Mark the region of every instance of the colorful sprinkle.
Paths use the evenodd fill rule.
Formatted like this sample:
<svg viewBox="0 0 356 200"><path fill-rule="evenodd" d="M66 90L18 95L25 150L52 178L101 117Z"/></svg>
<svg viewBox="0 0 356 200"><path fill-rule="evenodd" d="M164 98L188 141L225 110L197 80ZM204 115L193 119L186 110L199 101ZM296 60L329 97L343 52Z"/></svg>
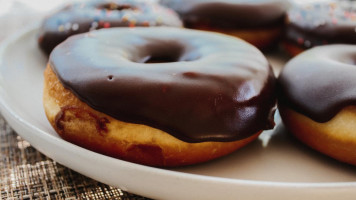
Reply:
<svg viewBox="0 0 356 200"><path fill-rule="evenodd" d="M90 29L90 31L95 30L97 29L99 24L97 24L99 23L95 21L93 22L92 23Z"/></svg>
<svg viewBox="0 0 356 200"><path fill-rule="evenodd" d="M300 44L304 44L304 39L302 38L298 38L297 42Z"/></svg>
<svg viewBox="0 0 356 200"><path fill-rule="evenodd" d="M60 25L59 27L58 25L58 30L59 32L63 32L65 29L64 25Z"/></svg>
<svg viewBox="0 0 356 200"><path fill-rule="evenodd" d="M76 23L72 25L72 29L73 31L77 31L79 28L79 24Z"/></svg>
<svg viewBox="0 0 356 200"><path fill-rule="evenodd" d="M131 28L135 27L135 23L130 22L129 27Z"/></svg>
<svg viewBox="0 0 356 200"><path fill-rule="evenodd" d="M109 22L105 22L103 25L104 28L110 28L111 26L111 24Z"/></svg>
<svg viewBox="0 0 356 200"><path fill-rule="evenodd" d="M125 15L122 17L122 21L125 22L130 21L127 19L129 19L127 15Z"/></svg>

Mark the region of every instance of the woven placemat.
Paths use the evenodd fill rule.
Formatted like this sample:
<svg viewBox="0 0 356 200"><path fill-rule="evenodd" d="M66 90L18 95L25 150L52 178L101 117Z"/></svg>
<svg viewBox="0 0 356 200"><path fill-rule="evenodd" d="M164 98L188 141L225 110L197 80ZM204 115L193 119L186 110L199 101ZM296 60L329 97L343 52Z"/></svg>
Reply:
<svg viewBox="0 0 356 200"><path fill-rule="evenodd" d="M63 199L67 200L82 199L96 199L145 200L145 198L134 195L96 181L73 171L57 163L39 152L35 149L26 141L19 136L14 132L0 115L0 199Z"/></svg>

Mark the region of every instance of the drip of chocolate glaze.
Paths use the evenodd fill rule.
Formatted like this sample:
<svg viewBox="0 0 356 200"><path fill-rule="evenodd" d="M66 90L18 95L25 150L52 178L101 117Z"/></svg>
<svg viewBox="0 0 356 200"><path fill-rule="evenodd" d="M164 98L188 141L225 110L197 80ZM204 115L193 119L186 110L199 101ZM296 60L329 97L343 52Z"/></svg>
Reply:
<svg viewBox="0 0 356 200"><path fill-rule="evenodd" d="M347 106L356 105L356 46L350 45L330 45L326 46L316 47L301 54L296 57L289 62L282 71L278 79L279 91L279 104L287 106L318 122L326 122L333 118L339 111Z"/></svg>
<svg viewBox="0 0 356 200"><path fill-rule="evenodd" d="M63 43L56 47L50 56L50 63L59 80L80 99L93 108L122 121L143 124L160 129L186 142L221 141L232 141L248 137L262 130L273 127L273 115L275 107L275 78L267 60L259 50L243 41L232 37L206 32L173 28L157 28L142 28L115 28L96 31L71 37Z"/></svg>

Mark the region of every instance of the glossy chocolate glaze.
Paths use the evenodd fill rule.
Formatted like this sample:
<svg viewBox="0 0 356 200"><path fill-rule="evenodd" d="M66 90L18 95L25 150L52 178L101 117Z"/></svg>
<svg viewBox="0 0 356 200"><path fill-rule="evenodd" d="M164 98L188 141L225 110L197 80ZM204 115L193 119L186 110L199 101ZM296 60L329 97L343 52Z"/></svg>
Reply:
<svg viewBox="0 0 356 200"><path fill-rule="evenodd" d="M356 1L342 0L343 1L322 2L306 4L296 5L288 12L287 17L286 36L286 40L304 49L307 49L316 46L328 44L334 44L338 43L343 44L356 44L356 33L355 29L356 25Z"/></svg>
<svg viewBox="0 0 356 200"><path fill-rule="evenodd" d="M153 27L149 29L143 28L115 28L96 31L71 37L54 49L50 56L50 64L64 86L72 91L79 98L95 109L122 121L148 125L163 130L180 139L187 142L220 141L231 141L248 137L261 130L273 127L273 115L275 104L275 78L268 62L261 52L254 47L241 40L219 34L185 29ZM151 63L160 60L164 62Z"/></svg>
<svg viewBox="0 0 356 200"><path fill-rule="evenodd" d="M289 5L287 1L269 0L253 0L255 1L239 0L236 1L232 0L161 0L160 3L175 10L181 17L186 27L191 28L204 26L209 27L228 29L259 28L264 28L274 26L282 26L284 19L286 10Z"/></svg>
<svg viewBox="0 0 356 200"><path fill-rule="evenodd" d="M327 45L329 46L316 47L301 54L296 57L289 62L282 71L278 79L279 87L279 104L285 105L301 113L318 122L324 122L328 121L332 118L343 108L350 105L356 105L356 46L352 45Z"/></svg>
<svg viewBox="0 0 356 200"><path fill-rule="evenodd" d="M76 3L62 9L45 19L39 33L39 45L44 52L48 54L52 51L54 47L65 40L69 36L94 30L103 28L118 27L130 27L141 26L145 27L152 26L170 26L181 27L182 23L176 13L169 9L154 3L151 3L140 0L91 0L84 3Z"/></svg>

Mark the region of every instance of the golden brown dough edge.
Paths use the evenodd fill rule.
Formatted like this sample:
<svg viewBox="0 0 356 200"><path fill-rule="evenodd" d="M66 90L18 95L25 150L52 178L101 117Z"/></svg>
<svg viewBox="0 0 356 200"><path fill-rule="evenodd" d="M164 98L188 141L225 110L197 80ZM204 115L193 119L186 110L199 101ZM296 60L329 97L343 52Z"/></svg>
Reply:
<svg viewBox="0 0 356 200"><path fill-rule="evenodd" d="M319 123L314 121L308 117L301 114L287 107L279 105L279 111L286 128L301 141L316 150L340 161L354 165L356 165L356 106L348 106L343 109L329 121L324 123Z"/></svg>
<svg viewBox="0 0 356 200"><path fill-rule="evenodd" d="M93 109L83 102L78 99L72 92L64 88L51 68L49 63L44 73L44 85L43 102L46 115L50 123L59 135L64 139L70 142L93 151L117 158L132 162L153 166L164 167L172 167L181 166L199 163L214 159L230 153L244 146L257 138L261 131L245 139L232 142L215 142L189 143L179 140L165 132L145 125L122 122Z"/></svg>

